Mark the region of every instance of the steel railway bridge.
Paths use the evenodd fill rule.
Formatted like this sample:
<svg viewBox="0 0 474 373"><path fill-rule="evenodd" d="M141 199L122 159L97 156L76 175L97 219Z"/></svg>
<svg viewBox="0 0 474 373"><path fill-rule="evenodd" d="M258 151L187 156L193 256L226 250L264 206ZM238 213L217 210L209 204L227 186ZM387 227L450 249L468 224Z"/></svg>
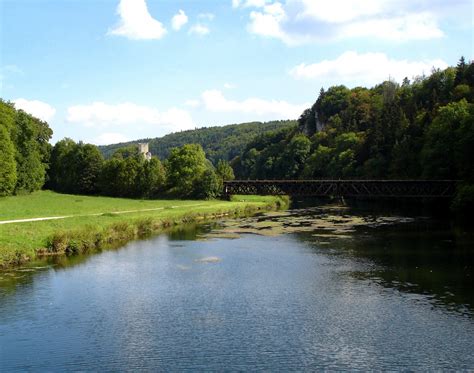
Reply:
<svg viewBox="0 0 474 373"><path fill-rule="evenodd" d="M245 195L282 195L315 197L382 198L452 198L456 189L457 181L449 180L236 180L224 182L224 193L228 196L236 194Z"/></svg>

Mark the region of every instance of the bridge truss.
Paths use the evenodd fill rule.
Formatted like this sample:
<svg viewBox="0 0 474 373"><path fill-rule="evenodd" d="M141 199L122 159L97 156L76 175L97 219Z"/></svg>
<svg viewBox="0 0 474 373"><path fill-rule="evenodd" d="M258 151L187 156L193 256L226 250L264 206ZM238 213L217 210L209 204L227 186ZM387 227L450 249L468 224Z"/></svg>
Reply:
<svg viewBox="0 0 474 373"><path fill-rule="evenodd" d="M239 194L244 195L280 195L326 197L396 198L452 198L455 192L457 182L449 180L233 180L224 183L224 193L227 195Z"/></svg>

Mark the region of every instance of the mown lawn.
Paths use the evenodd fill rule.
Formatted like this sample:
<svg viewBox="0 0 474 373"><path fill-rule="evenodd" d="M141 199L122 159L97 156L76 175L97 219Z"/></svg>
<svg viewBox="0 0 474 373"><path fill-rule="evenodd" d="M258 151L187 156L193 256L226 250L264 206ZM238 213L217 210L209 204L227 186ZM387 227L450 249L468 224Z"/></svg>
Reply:
<svg viewBox="0 0 474 373"><path fill-rule="evenodd" d="M264 209L276 204L278 198L269 196L234 196L231 201L214 200L210 201L182 200L143 200L116 198L83 196L60 194L49 191L40 191L28 195L0 198L0 221L57 216L72 216L65 219L5 224L0 225L0 267L12 262L21 257L35 258L37 249L44 249L54 235L70 232L88 231L93 232L102 232L115 225L125 222L130 227L139 226L144 220L153 222L154 226L161 222L170 222L174 224L184 220L193 219L197 217L211 217L215 214L243 212L247 209Z"/></svg>
<svg viewBox="0 0 474 373"><path fill-rule="evenodd" d="M81 215L99 213L103 213L163 207L201 204L203 201L147 200L88 196L61 194L50 191L38 191L31 194L0 198L0 221L5 220L21 219L41 217L72 215ZM216 201L211 201L212 205Z"/></svg>

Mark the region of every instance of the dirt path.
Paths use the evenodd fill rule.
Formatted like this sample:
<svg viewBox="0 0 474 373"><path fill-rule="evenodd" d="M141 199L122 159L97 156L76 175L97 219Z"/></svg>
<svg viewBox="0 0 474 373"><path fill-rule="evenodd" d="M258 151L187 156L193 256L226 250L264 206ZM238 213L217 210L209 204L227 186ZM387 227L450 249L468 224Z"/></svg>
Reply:
<svg viewBox="0 0 474 373"><path fill-rule="evenodd" d="M141 212L145 212L163 210L166 208L164 207L160 207L156 208L121 211L105 212L91 214L79 215L56 216L50 217L44 217L21 219L0 221L0 225L9 224L21 223L41 221L65 219L75 217L100 216L108 213L113 214L123 214ZM192 204L194 205L171 206L172 209L181 208L203 206L203 204Z"/></svg>

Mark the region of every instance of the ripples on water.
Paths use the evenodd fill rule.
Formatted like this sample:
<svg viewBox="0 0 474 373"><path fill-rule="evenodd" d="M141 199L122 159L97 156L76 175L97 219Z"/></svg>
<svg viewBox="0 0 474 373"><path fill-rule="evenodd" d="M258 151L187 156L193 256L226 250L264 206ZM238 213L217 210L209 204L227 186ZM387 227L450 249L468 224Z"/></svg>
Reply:
<svg viewBox="0 0 474 373"><path fill-rule="evenodd" d="M89 257L76 257L51 264L49 268L31 268L0 273L0 371L49 371L82 370L120 371L151 370L262 370L275 371L329 369L394 369L399 370L468 369L474 367L474 333L472 271L473 256L472 247L456 241L450 232L441 233L425 222L407 220L372 226L365 224L340 230L338 235L320 236L331 230L318 220L318 230L311 229L311 223L302 224L306 229L293 229L291 233L263 236L248 231L249 220L229 222L209 233L206 227L178 231L151 239L132 243L121 249ZM314 222L315 214L305 213L286 226L291 226L296 220ZM263 224L290 221L272 216L268 219L256 218Z"/></svg>

